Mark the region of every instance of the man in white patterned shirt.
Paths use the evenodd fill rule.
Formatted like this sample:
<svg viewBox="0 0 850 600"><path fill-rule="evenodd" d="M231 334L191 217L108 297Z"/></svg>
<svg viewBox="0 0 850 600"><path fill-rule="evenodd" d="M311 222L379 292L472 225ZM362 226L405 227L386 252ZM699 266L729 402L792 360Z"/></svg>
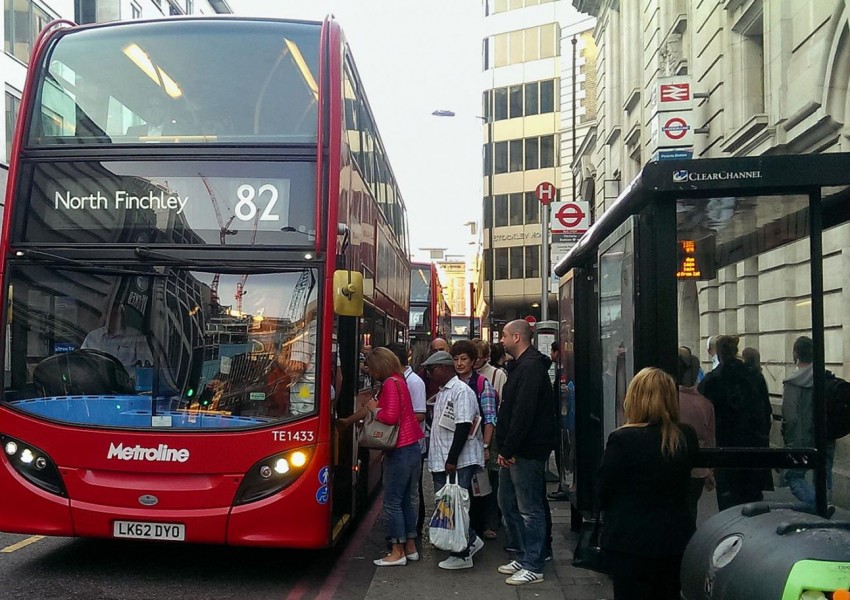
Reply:
<svg viewBox="0 0 850 600"><path fill-rule="evenodd" d="M441 386L435 401L428 462L432 475L435 490L439 490L446 482L449 475L455 475L458 483L472 495L472 475L484 467L483 441L480 427L472 433L473 422L480 419L477 397L471 387L457 377L454 366L454 358L447 352L439 350L422 363L433 380ZM465 551L452 554L437 566L451 570L472 568L472 556L483 547L484 543L470 527L468 534L469 545Z"/></svg>

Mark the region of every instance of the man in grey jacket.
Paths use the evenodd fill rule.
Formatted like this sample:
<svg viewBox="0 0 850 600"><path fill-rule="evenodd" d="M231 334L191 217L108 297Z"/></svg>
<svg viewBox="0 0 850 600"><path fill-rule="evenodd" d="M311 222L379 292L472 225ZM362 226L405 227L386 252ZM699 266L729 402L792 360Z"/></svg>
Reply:
<svg viewBox="0 0 850 600"><path fill-rule="evenodd" d="M783 418L782 433L786 448L806 448L814 446L813 391L813 340L806 336L800 336L794 341L793 356L797 367L792 375L783 381L783 393L782 410ZM790 469L784 472L784 479L797 499L813 508L815 504L815 493L813 485L806 479L807 469ZM832 470L835 452L835 440L829 440L826 449L826 463L827 493L831 497L832 479Z"/></svg>

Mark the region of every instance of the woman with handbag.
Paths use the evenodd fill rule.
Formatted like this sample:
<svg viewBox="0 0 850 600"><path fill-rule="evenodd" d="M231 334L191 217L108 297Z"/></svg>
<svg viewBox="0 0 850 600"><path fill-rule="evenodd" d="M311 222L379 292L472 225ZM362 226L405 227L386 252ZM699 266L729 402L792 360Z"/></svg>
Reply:
<svg viewBox="0 0 850 600"><path fill-rule="evenodd" d="M347 426L356 421L366 419L366 437L361 436L361 444L371 447L378 447L384 450L383 473L384 498L383 506L388 526L388 538L392 543L392 549L388 555L373 561L377 566L402 566L419 559L416 543L417 534L415 513L412 502L412 492L418 484L422 463L419 442L423 434L415 415L407 385L404 379L402 366L394 353L386 348L376 348L369 353L366 363L370 377L381 385L380 390L375 398L346 418L337 420L340 426ZM387 448L384 443L375 444L371 442L378 438L391 438L397 435L395 447ZM393 432L379 424L394 426L397 432ZM372 427L372 419L377 422Z"/></svg>
<svg viewBox="0 0 850 600"><path fill-rule="evenodd" d="M603 518L600 544L610 567L615 600L648 598L678 600L680 596L680 566L685 547L695 529L688 505L691 469L699 447L696 434L689 425L678 423L678 387L671 376L658 368L649 367L641 370L630 383L624 399L625 424L609 435L597 483L597 495Z"/></svg>

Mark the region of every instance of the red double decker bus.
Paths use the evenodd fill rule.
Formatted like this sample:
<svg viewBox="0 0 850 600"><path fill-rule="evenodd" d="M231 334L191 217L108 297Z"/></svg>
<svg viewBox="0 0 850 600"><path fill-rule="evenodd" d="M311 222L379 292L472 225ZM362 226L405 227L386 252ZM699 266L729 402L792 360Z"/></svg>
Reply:
<svg viewBox="0 0 850 600"><path fill-rule="evenodd" d="M20 533L291 547L331 546L365 505L365 497L380 475L369 453L358 449L354 430L335 431L333 418L350 415L368 383L358 364L364 347L406 338L409 274L406 212L351 55L339 26L331 19L321 23L239 18L189 18L82 26L56 22L47 27L36 44L14 142L2 236L3 395L0 399L0 530Z"/></svg>

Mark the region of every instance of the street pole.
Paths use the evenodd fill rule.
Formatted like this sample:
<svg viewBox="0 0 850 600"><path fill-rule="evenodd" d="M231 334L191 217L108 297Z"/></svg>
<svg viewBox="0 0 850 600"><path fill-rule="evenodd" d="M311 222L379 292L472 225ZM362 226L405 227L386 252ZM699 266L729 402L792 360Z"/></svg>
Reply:
<svg viewBox="0 0 850 600"><path fill-rule="evenodd" d="M473 339L476 337L475 330L475 302L474 298L475 290L475 285L472 281L469 284L469 312L470 316L469 327L469 339Z"/></svg>
<svg viewBox="0 0 850 600"><path fill-rule="evenodd" d="M548 321L548 310L549 278L548 274L549 268L549 245L548 241L549 225L549 202L541 202L541 279L542 283L541 290L541 321Z"/></svg>
<svg viewBox="0 0 850 600"><path fill-rule="evenodd" d="M495 155L495 150L493 146L494 91L491 89L488 113L485 118L487 123L487 147L490 158L489 164L487 165L488 188L485 203L489 202L489 209L490 221L487 225L488 235L489 273L487 273L488 283L488 317L491 342L495 333L494 298L495 266L495 252L493 246L493 230L495 222L495 198L493 190L493 176ZM486 205L483 215L488 213Z"/></svg>

